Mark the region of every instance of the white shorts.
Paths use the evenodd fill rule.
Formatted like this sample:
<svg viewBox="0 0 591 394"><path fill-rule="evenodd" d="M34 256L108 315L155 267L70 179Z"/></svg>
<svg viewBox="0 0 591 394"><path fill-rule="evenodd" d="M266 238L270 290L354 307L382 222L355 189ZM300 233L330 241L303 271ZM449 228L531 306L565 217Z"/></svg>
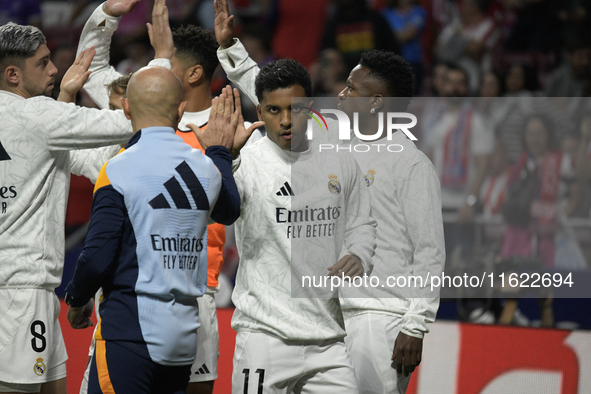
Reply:
<svg viewBox="0 0 591 394"><path fill-rule="evenodd" d="M311 394L358 394L355 374L345 345L342 340L309 341L285 341L269 334L257 332L238 332L236 339L236 345L233 362L232 394L257 394L261 393L270 394L304 393Z"/></svg>
<svg viewBox="0 0 591 394"><path fill-rule="evenodd" d="M35 385L64 378L66 374L65 363L67 359L66 349L58 319L60 310L60 303L54 291L42 289L26 289L12 288L10 289L0 289L0 361L0 382L30 385Z"/></svg>
<svg viewBox="0 0 591 394"><path fill-rule="evenodd" d="M198 329L197 334L197 348L196 359L191 368L190 383L212 381L218 378L217 370L217 366L219 355L219 336L217 316L214 294L206 293L203 296L198 298L199 314L199 321L201 325Z"/></svg>
<svg viewBox="0 0 591 394"><path fill-rule="evenodd" d="M377 313L363 313L350 316L344 313L346 333L345 340L356 374L360 394L387 394L396 393L401 394L405 393L410 380L410 376L399 375L391 358L393 354L395 340L401 329L402 316Z"/></svg>

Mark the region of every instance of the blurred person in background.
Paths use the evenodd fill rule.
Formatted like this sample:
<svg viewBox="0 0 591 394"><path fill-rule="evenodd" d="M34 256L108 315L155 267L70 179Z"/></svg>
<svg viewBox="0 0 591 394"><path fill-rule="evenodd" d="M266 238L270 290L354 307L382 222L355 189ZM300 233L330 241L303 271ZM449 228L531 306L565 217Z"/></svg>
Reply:
<svg viewBox="0 0 591 394"><path fill-rule="evenodd" d="M571 157L560 150L554 136L554 124L546 115L534 114L524 121L524 150L517 163L513 166L509 183L509 190L503 211L505 217L506 227L501 249L501 257L505 259L517 256L525 258L538 258L544 268L553 268L560 264L570 264L569 262L556 260L556 236L562 221L562 217L572 216L582 200L581 188L573 187L576 176ZM547 296L540 299L541 317L541 327L553 327L554 321L551 297ZM511 309L516 302L508 302L500 322L508 325L512 316ZM522 197L517 196L529 196L529 203Z"/></svg>
<svg viewBox="0 0 591 394"><path fill-rule="evenodd" d="M438 60L457 62L469 73L469 90L475 93L478 89L481 73L492 70L492 57L499 48L500 32L492 19L487 14L490 2L486 0L461 0L459 18L457 18L444 28L438 38L436 50Z"/></svg>
<svg viewBox="0 0 591 394"><path fill-rule="evenodd" d="M400 46L389 25L382 15L368 6L365 0L335 0L335 14L328 22L325 29L321 49L336 49L344 58L346 69L350 70L358 64L362 53L375 49L379 49L393 52L400 54Z"/></svg>
<svg viewBox="0 0 591 394"><path fill-rule="evenodd" d="M481 83L480 88L480 97L485 97L489 98L502 96L504 91L502 82L501 78L499 74L493 71L490 71L483 74Z"/></svg>
<svg viewBox="0 0 591 394"><path fill-rule="evenodd" d="M447 63L440 62L433 65L429 95L431 98L424 101L424 106L421 112L421 116L418 120L418 124L421 134L418 138L417 144L423 152L425 149L425 141L427 141L432 130L443 114L446 107L446 101L443 97L448 67Z"/></svg>
<svg viewBox="0 0 591 394"><path fill-rule="evenodd" d="M59 47L51 53L51 57L52 61L58 70L55 77L55 87L52 93L52 97L57 100L59 96L61 89L60 85L65 73L74 62L76 58L76 51L74 47L64 45Z"/></svg>
<svg viewBox="0 0 591 394"><path fill-rule="evenodd" d="M480 201L480 191L489 166L490 159L494 146L494 134L485 119L475 108L474 102L470 102L466 97L469 91L467 74L461 67L449 65L446 74L443 92L446 98L446 107L441 117L434 125L426 140L424 150L432 160L441 181L442 212L458 216L444 221L445 248L447 256L446 262L452 266L464 265L460 268L464 270L472 263L470 258L474 244L475 229L473 221L477 205ZM461 319L484 323L491 323L495 320L482 320L485 316L482 312L486 299L463 299L458 302Z"/></svg>
<svg viewBox="0 0 591 394"><path fill-rule="evenodd" d="M343 59L340 53L333 49L324 49L319 55L318 61L311 66L311 76L314 90L312 94L316 97L324 96L333 97L337 96L346 86L347 72Z"/></svg>
<svg viewBox="0 0 591 394"><path fill-rule="evenodd" d="M544 91L548 97L581 97L588 93L591 76L591 43L587 37L579 37L568 42L566 46L566 61L547 78Z"/></svg>
<svg viewBox="0 0 591 394"><path fill-rule="evenodd" d="M589 25L590 21L589 15L591 11L591 2L588 0L561 0L557 5L558 10L557 15L561 31L561 38L562 44L566 43L578 37L588 37L591 30Z"/></svg>
<svg viewBox="0 0 591 394"><path fill-rule="evenodd" d="M508 69L505 76L504 83L505 94L508 96L527 95L531 96L536 93L539 93L540 87L539 79L535 70L533 67L522 63L513 63Z"/></svg>
<svg viewBox="0 0 591 394"><path fill-rule="evenodd" d="M416 95L421 91L423 75L423 51L421 43L422 34L426 20L426 13L423 7L416 4L415 0L387 0L387 7L382 11L382 15L387 21L401 46L402 55L412 68L415 79L414 95Z"/></svg>

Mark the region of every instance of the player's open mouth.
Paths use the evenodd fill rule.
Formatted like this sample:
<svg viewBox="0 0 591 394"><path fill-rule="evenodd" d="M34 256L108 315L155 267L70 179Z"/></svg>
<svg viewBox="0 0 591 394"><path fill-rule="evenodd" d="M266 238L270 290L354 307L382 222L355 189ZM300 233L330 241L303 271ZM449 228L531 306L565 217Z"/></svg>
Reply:
<svg viewBox="0 0 591 394"><path fill-rule="evenodd" d="M292 139L292 135L291 131L285 131L281 133L281 137L285 139L290 140Z"/></svg>

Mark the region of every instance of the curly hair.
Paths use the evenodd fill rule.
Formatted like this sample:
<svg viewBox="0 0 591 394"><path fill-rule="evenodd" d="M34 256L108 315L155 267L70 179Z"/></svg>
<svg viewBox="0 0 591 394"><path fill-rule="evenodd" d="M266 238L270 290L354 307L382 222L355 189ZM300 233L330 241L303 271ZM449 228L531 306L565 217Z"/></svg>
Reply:
<svg viewBox="0 0 591 394"><path fill-rule="evenodd" d="M173 40L176 51L175 56L179 58L187 61L192 65L202 65L204 72L205 79L211 80L216 68L219 63L216 52L218 47L215 37L210 31L193 25L179 27L173 31Z"/></svg>
<svg viewBox="0 0 591 394"><path fill-rule="evenodd" d="M362 54L359 64L370 71L369 75L374 78L386 84L388 93L391 97L404 98L408 98L405 102L405 110L413 94L414 88L414 76L410 64L402 57L394 53L381 50L372 50Z"/></svg>
<svg viewBox="0 0 591 394"><path fill-rule="evenodd" d="M295 85L299 85L303 87L305 91L306 97L311 97L312 93L312 86L310 74L302 64L292 59L280 59L266 64L260 71L255 80L255 85L256 95L259 101L262 101L264 91L272 91L283 88L288 88Z"/></svg>
<svg viewBox="0 0 591 394"><path fill-rule="evenodd" d="M109 96L113 92L126 98L126 92L129 81L133 73L128 73L130 74L123 75L107 84L104 85L107 89Z"/></svg>

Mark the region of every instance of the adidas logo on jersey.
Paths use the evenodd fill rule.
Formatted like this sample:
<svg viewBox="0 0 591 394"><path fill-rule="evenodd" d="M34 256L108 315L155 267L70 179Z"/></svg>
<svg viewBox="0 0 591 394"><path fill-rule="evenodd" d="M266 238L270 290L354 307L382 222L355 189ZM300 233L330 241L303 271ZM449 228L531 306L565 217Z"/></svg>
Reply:
<svg viewBox="0 0 591 394"><path fill-rule="evenodd" d="M185 160L180 164L175 169L189 190L198 210L209 210L209 202L204 189L199 180ZM178 180L173 176L163 184L172 199L177 209L192 209L189 199ZM162 192L148 202L155 209L171 209L171 206Z"/></svg>
<svg viewBox="0 0 591 394"><path fill-rule="evenodd" d="M288 182L285 182L284 184L276 194L278 196L294 196L294 194Z"/></svg>
<svg viewBox="0 0 591 394"><path fill-rule="evenodd" d="M195 373L196 375L209 374L210 372L206 365L207 364L203 364Z"/></svg>

